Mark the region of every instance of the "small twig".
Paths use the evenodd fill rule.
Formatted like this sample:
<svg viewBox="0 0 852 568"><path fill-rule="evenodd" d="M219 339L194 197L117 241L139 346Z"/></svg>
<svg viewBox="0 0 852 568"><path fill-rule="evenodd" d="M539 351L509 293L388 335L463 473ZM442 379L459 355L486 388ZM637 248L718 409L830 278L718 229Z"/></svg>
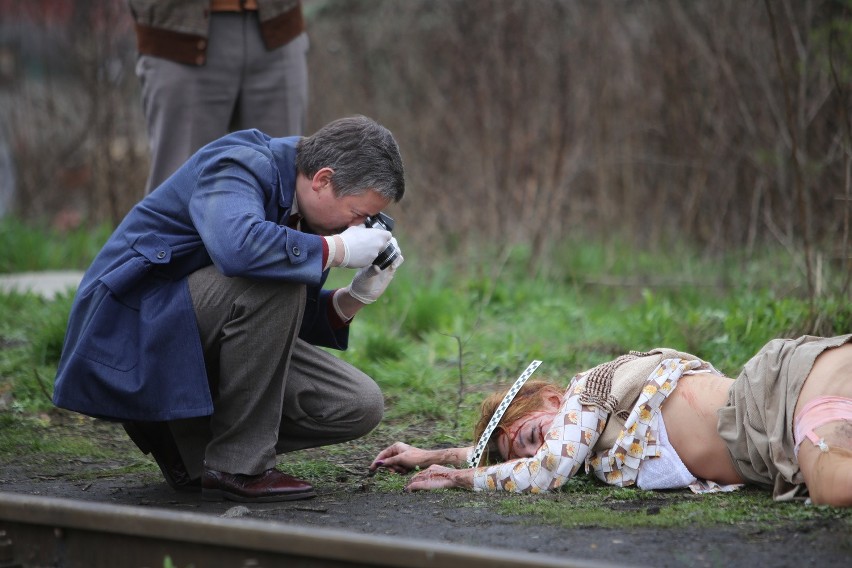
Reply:
<svg viewBox="0 0 852 568"><path fill-rule="evenodd" d="M768 15L775 56L781 79L786 111L787 125L791 141L790 157L792 169L794 190L799 212L803 244L807 286L811 309L813 314L816 293L814 287L814 271L811 264L813 251L811 247L810 230L810 213L806 206L804 195L802 170L799 160L799 151L797 129L793 111L793 103L790 93L790 82L781 52L780 41L770 0L764 0L765 7Z"/></svg>
<svg viewBox="0 0 852 568"><path fill-rule="evenodd" d="M295 510L308 512L319 513L327 513L329 508L323 507L316 507L300 506L296 506L292 508Z"/></svg>
<svg viewBox="0 0 852 568"><path fill-rule="evenodd" d="M843 220L843 232L841 245L842 249L842 257L846 259L846 271L841 288L841 294L845 296L848 292L852 281L852 263L849 259L850 233L850 210L852 210L852 121L847 107L844 103L846 96L843 83L839 80L834 63L834 49L837 42L837 32L833 28L831 32L828 45L829 49L828 63L833 84L838 94L840 114L846 141L845 186L845 196L835 198L839 200L845 200Z"/></svg>
<svg viewBox="0 0 852 568"><path fill-rule="evenodd" d="M33 369L34 375L36 379L41 391L47 400L52 403L52 397L48 391L37 369Z"/></svg>
<svg viewBox="0 0 852 568"><path fill-rule="evenodd" d="M366 471L354 469L354 467L344 467L340 466L340 468L346 473L353 476L361 478L371 477L375 472Z"/></svg>
<svg viewBox="0 0 852 568"><path fill-rule="evenodd" d="M471 331L467 338L463 340L460 336L456 335L443 334L456 340L458 348L458 360L459 384L456 407L453 426L454 431L458 427L460 410L462 403L464 389L463 360L464 345L472 338L479 325L484 310L489 303L502 273L508 261L511 251L511 247L507 246L504 250L491 281L493 283L487 293L479 303L479 307L476 319L471 327Z"/></svg>
<svg viewBox="0 0 852 568"><path fill-rule="evenodd" d="M458 372L459 378L457 399L454 417L453 430L457 429L459 421L459 415L462 403L465 385L463 371L463 344L460 337L456 335L452 335L456 339L458 350Z"/></svg>
<svg viewBox="0 0 852 568"><path fill-rule="evenodd" d="M852 265L849 247L850 243L850 210L852 210L852 160L847 156L846 165L845 187L846 195L846 205L844 209L844 223L842 243L842 257L846 259L846 271L841 290L844 296L848 293L852 279Z"/></svg>

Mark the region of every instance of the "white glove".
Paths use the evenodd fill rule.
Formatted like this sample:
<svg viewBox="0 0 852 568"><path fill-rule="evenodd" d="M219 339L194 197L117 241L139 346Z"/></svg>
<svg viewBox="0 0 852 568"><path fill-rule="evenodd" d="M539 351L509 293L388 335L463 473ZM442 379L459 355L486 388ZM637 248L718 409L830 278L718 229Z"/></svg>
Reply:
<svg viewBox="0 0 852 568"><path fill-rule="evenodd" d="M381 229L367 228L363 226L352 226L339 234L344 246L344 254L340 267L351 268L369 267L373 261L385 248L392 237L391 232Z"/></svg>
<svg viewBox="0 0 852 568"><path fill-rule="evenodd" d="M362 303L367 304L375 302L384 292L393 278L396 270L404 260L400 249L398 256L394 260L390 266L383 270L379 269L377 265L371 265L361 268L355 275L348 289L350 296ZM398 245L395 238L390 239L398 250Z"/></svg>

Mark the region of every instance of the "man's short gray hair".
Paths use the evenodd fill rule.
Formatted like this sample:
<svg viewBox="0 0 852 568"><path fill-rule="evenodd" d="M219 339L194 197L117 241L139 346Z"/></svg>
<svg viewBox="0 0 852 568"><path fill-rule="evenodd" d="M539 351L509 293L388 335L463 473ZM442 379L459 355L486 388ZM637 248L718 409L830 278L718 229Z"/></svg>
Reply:
<svg viewBox="0 0 852 568"><path fill-rule="evenodd" d="M353 116L332 121L312 135L302 138L297 145L296 165L300 173L311 178L321 169L327 167L334 171L331 180L335 195L340 196L360 194L367 190L373 190L389 200L396 202L403 198L405 187L403 162L396 141L389 130L365 116Z"/></svg>

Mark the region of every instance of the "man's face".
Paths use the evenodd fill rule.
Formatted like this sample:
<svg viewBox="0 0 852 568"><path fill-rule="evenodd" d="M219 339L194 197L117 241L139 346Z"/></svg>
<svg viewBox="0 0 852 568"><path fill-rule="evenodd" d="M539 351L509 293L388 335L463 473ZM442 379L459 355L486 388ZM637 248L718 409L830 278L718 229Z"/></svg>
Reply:
<svg viewBox="0 0 852 568"><path fill-rule="evenodd" d="M299 204L299 210L306 222L318 235L330 235L339 233L351 226L363 224L367 217L375 215L385 208L391 202L372 189L360 194L340 197L335 195L329 177L315 176L309 187L305 187L305 191L298 194Z"/></svg>

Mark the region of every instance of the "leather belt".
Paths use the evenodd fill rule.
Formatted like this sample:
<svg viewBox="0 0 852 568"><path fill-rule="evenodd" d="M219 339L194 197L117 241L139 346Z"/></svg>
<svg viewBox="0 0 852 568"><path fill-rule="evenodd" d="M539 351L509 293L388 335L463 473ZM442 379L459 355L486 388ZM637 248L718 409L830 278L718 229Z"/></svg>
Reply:
<svg viewBox="0 0 852 568"><path fill-rule="evenodd" d="M211 12L232 12L257 11L258 7L256 0L211 0Z"/></svg>

